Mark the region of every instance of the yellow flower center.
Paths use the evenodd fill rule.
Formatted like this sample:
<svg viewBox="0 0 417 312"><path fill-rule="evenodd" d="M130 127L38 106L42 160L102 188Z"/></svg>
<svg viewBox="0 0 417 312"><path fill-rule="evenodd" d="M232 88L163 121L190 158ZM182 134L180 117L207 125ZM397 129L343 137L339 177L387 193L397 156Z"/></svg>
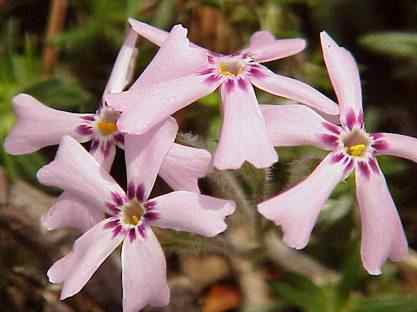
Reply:
<svg viewBox="0 0 417 312"><path fill-rule="evenodd" d="M357 145L349 146L347 148L347 152L349 155L358 157L363 156L363 155L366 150L367 146L364 144L355 144Z"/></svg>
<svg viewBox="0 0 417 312"><path fill-rule="evenodd" d="M237 76L243 72L244 66L242 63L235 61L231 62L223 62L219 63L219 71L221 75L226 76Z"/></svg>
<svg viewBox="0 0 417 312"><path fill-rule="evenodd" d="M100 132L103 136L107 136L112 134L118 131L118 129L116 123L112 121L111 121L102 120L97 123L97 127Z"/></svg>
<svg viewBox="0 0 417 312"><path fill-rule="evenodd" d="M123 207L122 220L123 223L135 226L138 224L142 216L143 216L144 210L142 206L138 201L135 200L130 202Z"/></svg>

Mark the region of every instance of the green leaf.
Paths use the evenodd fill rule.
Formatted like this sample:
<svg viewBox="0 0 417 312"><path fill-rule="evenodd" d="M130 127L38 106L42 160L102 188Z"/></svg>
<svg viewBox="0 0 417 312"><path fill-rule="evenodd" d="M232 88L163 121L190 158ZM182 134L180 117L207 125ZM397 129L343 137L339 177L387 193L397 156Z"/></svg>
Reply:
<svg viewBox="0 0 417 312"><path fill-rule="evenodd" d="M365 298L357 300L354 307L350 312L417 312L417 297L415 296L392 295L384 298L370 298L372 299Z"/></svg>
<svg viewBox="0 0 417 312"><path fill-rule="evenodd" d="M360 43L367 48L375 52L392 56L397 57L409 58L413 60L417 61L417 33L391 32L387 32L385 33L377 33L369 34L364 36L360 39Z"/></svg>

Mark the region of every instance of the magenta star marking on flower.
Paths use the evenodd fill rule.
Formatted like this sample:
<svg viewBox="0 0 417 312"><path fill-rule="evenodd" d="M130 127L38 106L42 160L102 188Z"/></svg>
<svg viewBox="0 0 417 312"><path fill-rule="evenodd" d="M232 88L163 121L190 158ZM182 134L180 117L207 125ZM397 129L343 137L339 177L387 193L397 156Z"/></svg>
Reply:
<svg viewBox="0 0 417 312"><path fill-rule="evenodd" d="M211 237L223 232L227 226L224 219L235 211L235 206L233 202L187 191L176 191L150 199L149 196L163 161L177 132L177 125L171 120L152 129L144 136L125 136L125 150L128 182L126 193L81 145L71 137L67 136L63 138L54 161L40 169L37 176L41 183L61 188L79 202L84 202L83 208L95 213L102 212L103 219L82 235L74 244L72 252L55 263L47 273L51 282L62 284L61 300L71 296L79 292L109 255L122 244L122 254L123 312L137 312L147 305L156 306L168 305L169 299L169 290L167 282L165 257L159 243L152 230L152 226L190 232ZM72 218L72 212L68 211L62 218Z"/></svg>
<svg viewBox="0 0 417 312"><path fill-rule="evenodd" d="M340 107L340 126L325 120L313 110L301 105L265 105L262 109L270 136L275 146L313 145L331 152L311 174L311 175L294 187L258 205L259 212L283 228L284 240L289 246L300 249L306 246L321 209L336 185L355 170L357 197L361 215L362 229L361 255L364 267L371 274L380 274L382 265L387 258L397 262L407 254L408 245L399 216L376 158L379 155L390 155L402 157L417 162L417 139L401 135L385 133L369 133L365 130L362 106L362 99L359 72L355 61L350 53L336 44L324 31L321 36L324 58Z"/></svg>
<svg viewBox="0 0 417 312"><path fill-rule="evenodd" d="M214 166L220 169L238 169L246 160L257 167L262 168L272 165L278 158L265 129L265 122L260 111L253 85L270 93L299 101L330 114L338 114L338 109L335 103L305 83L273 73L260 63L283 58L297 53L304 49L306 43L301 39L276 40L269 32L262 31L256 33L251 37L249 46L236 54L224 55L209 51L189 42L187 38L187 31L179 25L175 26L169 34L156 28L131 19L130 24L140 35L162 47L146 70L153 71L158 68L163 81L149 87L149 83L162 79L158 76L138 79L128 91L118 94L110 94L107 99L111 106L124 111L117 125L123 132L141 134L154 125L182 108L220 88L223 110L223 122L219 142L213 160ZM136 100L141 98L144 104L128 105Z"/></svg>

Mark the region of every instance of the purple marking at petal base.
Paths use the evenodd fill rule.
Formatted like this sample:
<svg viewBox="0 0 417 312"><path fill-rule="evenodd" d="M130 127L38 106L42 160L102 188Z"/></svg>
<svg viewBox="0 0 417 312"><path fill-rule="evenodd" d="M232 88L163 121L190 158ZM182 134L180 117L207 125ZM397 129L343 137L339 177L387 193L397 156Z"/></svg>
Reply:
<svg viewBox="0 0 417 312"><path fill-rule="evenodd" d="M100 142L98 141L100 140L94 139L91 142L90 147L90 151L92 152L96 150L97 150L98 147Z"/></svg>
<svg viewBox="0 0 417 312"><path fill-rule="evenodd" d="M349 162L350 159L351 161L351 157L346 155L346 157L342 160L342 164L345 165Z"/></svg>
<svg viewBox="0 0 417 312"><path fill-rule="evenodd" d="M265 73L261 70L260 69L253 66L251 66L251 68L249 70L249 74L254 77L258 79L262 79L268 76L267 75L266 73Z"/></svg>
<svg viewBox="0 0 417 312"><path fill-rule="evenodd" d="M144 239L146 236L145 225L143 223L139 225L138 228L139 233Z"/></svg>
<svg viewBox="0 0 417 312"><path fill-rule="evenodd" d="M114 139L117 143L122 144L124 144L124 135L121 133L117 133L119 134L114 135Z"/></svg>
<svg viewBox="0 0 417 312"><path fill-rule="evenodd" d="M155 208L157 205L156 201L148 201L144 203L144 207L148 210L150 210L155 209Z"/></svg>
<svg viewBox="0 0 417 312"><path fill-rule="evenodd" d="M154 221L158 219L159 219L159 214L156 212L147 212L144 214L144 218L149 221Z"/></svg>
<svg viewBox="0 0 417 312"><path fill-rule="evenodd" d="M213 74L209 76L203 81L208 84L212 84L220 80L222 78L216 74Z"/></svg>
<svg viewBox="0 0 417 312"><path fill-rule="evenodd" d="M323 143L332 147L337 147L338 143L338 137L333 135L327 134L322 134L321 136L320 134L320 139Z"/></svg>
<svg viewBox="0 0 417 312"><path fill-rule="evenodd" d="M370 134L370 137L374 139L375 140L377 140L381 138L384 138L384 135L381 133L374 133Z"/></svg>
<svg viewBox="0 0 417 312"><path fill-rule="evenodd" d="M354 160L352 158L348 158L349 160L349 161L345 167L344 169L344 173L345 175L352 169L354 164Z"/></svg>
<svg viewBox="0 0 417 312"><path fill-rule="evenodd" d="M208 55L208 61L210 64L214 64L215 60L214 62L214 57L210 55Z"/></svg>
<svg viewBox="0 0 417 312"><path fill-rule="evenodd" d="M136 232L135 228L131 228L128 232L128 237L130 242L134 241L136 238Z"/></svg>
<svg viewBox="0 0 417 312"><path fill-rule="evenodd" d="M129 200L132 200L135 196L135 187L134 183L130 181L128 184L127 189L127 196Z"/></svg>
<svg viewBox="0 0 417 312"><path fill-rule="evenodd" d="M378 140L378 141L373 142L371 146L375 149L375 150L380 151L384 150L388 148L388 143L386 141L382 140Z"/></svg>
<svg viewBox="0 0 417 312"><path fill-rule="evenodd" d="M108 142L102 142L101 146L101 150L104 156L107 157L108 157L110 152L111 146L113 143L110 141L106 141Z"/></svg>
<svg viewBox="0 0 417 312"><path fill-rule="evenodd" d="M121 232L122 228L122 227L123 226L120 225L116 226L114 229L113 227L112 234L113 232L112 238L114 238Z"/></svg>
<svg viewBox="0 0 417 312"><path fill-rule="evenodd" d="M114 214L118 214L120 211L121 210L112 203L110 203L106 202L106 207Z"/></svg>
<svg viewBox="0 0 417 312"><path fill-rule="evenodd" d="M354 112L352 109L351 112L350 110L346 116L346 124L349 129L352 130L354 125L355 125L356 121L356 117Z"/></svg>
<svg viewBox="0 0 417 312"><path fill-rule="evenodd" d="M360 125L361 128L365 127L364 126L364 116L363 112L361 112L358 117L358 121Z"/></svg>
<svg viewBox="0 0 417 312"><path fill-rule="evenodd" d="M88 121L95 121L96 118L95 115L85 115L87 116L82 116L81 119Z"/></svg>
<svg viewBox="0 0 417 312"><path fill-rule="evenodd" d="M376 162L374 158L370 158L368 162L368 163L372 170L375 174L379 174L379 169Z"/></svg>
<svg viewBox="0 0 417 312"><path fill-rule="evenodd" d="M124 202L123 196L115 192L112 192L111 194L113 202L116 203L117 206L121 206L125 203Z"/></svg>
<svg viewBox="0 0 417 312"><path fill-rule="evenodd" d="M241 90L246 90L248 86L248 82L244 79L243 78L239 78L238 81L238 85Z"/></svg>
<svg viewBox="0 0 417 312"><path fill-rule="evenodd" d="M370 176L370 171L369 167L367 163L363 161L359 161L361 162L358 162L358 167L361 174L367 178L371 177Z"/></svg>
<svg viewBox="0 0 417 312"><path fill-rule="evenodd" d="M211 74L216 70L213 68L207 68L199 72L200 75L204 75Z"/></svg>
<svg viewBox="0 0 417 312"><path fill-rule="evenodd" d="M327 122L323 122L322 125L328 130L334 133L335 134L339 135L340 133L341 132L339 127L331 123Z"/></svg>
<svg viewBox="0 0 417 312"><path fill-rule="evenodd" d="M144 199L145 195L145 189L143 184L140 184L136 189L136 195L137 201L138 199L141 203Z"/></svg>
<svg viewBox="0 0 417 312"><path fill-rule="evenodd" d="M117 220L113 220L106 223L104 226L105 229L110 229L115 227L119 225L120 223L118 219Z"/></svg>
<svg viewBox="0 0 417 312"><path fill-rule="evenodd" d="M76 128L77 133L79 133L81 135L85 136L93 134L93 129L90 125L82 124Z"/></svg>
<svg viewBox="0 0 417 312"><path fill-rule="evenodd" d="M336 163L343 159L344 158L344 154L342 153L338 153L336 154L331 157L331 161L334 163Z"/></svg>
<svg viewBox="0 0 417 312"><path fill-rule="evenodd" d="M227 79L225 83L225 90L227 93L231 93L233 90L235 86L235 82L234 79Z"/></svg>

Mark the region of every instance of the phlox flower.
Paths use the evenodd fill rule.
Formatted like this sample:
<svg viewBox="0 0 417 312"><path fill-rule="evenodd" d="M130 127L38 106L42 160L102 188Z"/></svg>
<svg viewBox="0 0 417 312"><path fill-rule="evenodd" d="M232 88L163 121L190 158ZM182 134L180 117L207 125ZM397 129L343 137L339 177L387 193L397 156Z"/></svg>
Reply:
<svg viewBox="0 0 417 312"><path fill-rule="evenodd" d="M189 42L187 38L187 30L180 25L174 26L170 33L158 29L130 18L129 22L134 30L160 47L159 51L146 70L153 70L158 67L160 73L166 77L163 82L148 86L148 81L141 77L125 92L117 94L109 94L106 99L114 108L124 111L118 122L118 128L127 133L141 134L170 115L219 88L222 100L223 122L219 142L213 158L213 165L219 169L238 169L246 160L259 168L268 167L278 160L277 156L266 130L265 123L258 104L253 85L267 92L302 102L328 114L338 114L338 108L335 103L305 83L273 73L260 63L280 59L297 53L304 49L305 41L301 39L292 39L276 40L269 32L263 31L257 32L251 37L249 46L238 52L230 55L215 53ZM155 76L151 81L157 81L159 76ZM141 99L141 103L129 105Z"/></svg>
<svg viewBox="0 0 417 312"><path fill-rule="evenodd" d="M187 191L176 191L149 199L156 177L164 158L170 147L169 141L174 140L177 130L177 124L170 119L153 128L144 135L136 136L125 135L125 154L127 170L127 191L125 192L85 149L74 139L68 135L63 138L54 161L40 169L37 175L39 181L45 185L58 187L71 194L86 205L102 211L107 217L95 225L75 241L72 252L56 262L48 271L49 280L53 283L63 284L61 299L65 299L78 293L108 256L120 245L122 245L121 259L122 264L123 312L136 312L147 305L156 306L168 305L169 299L169 289L167 283L165 258L160 245L151 228L152 226L190 232L210 237L215 236L226 229L225 217L233 213L235 206L234 202Z"/></svg>
<svg viewBox="0 0 417 312"><path fill-rule="evenodd" d="M124 149L124 134L117 128L117 121L120 116L120 112L115 110L104 101L104 94L121 92L131 80L134 59L137 53L135 46L137 39L137 34L130 28L120 50L103 94L103 100L96 114L79 114L56 110L48 107L29 95L25 94L19 94L13 99L16 116L16 124L10 132L5 141L4 148L8 153L16 155L34 152L46 146L55 145L59 143L63 136L68 135L82 143L90 142L90 152L105 170L109 171L113 163L117 146ZM172 141L170 150L166 155L159 174L173 189L199 192L198 179L207 174L211 160L211 154L205 150L193 148L177 144ZM74 227L85 231L103 218L103 213L87 209L72 194L64 192L57 200L55 204L42 219L43 225L50 230L65 227ZM148 71L142 75L143 79L155 75L152 71Z"/></svg>
<svg viewBox="0 0 417 312"><path fill-rule="evenodd" d="M325 120L311 109L300 105L264 106L263 111L271 138L275 146L313 145L330 152L312 173L303 181L292 188L258 205L258 212L282 227L285 244L298 249L304 248L308 242L310 235L321 209L336 185L355 170L356 194L360 211L362 232L361 245L361 256L364 267L371 274L380 274L382 265L387 258L397 262L407 254L408 245L398 213L376 158L379 155L393 155L417 162L417 139L402 135L387 133L367 133L364 124L360 78L356 62L349 52L335 43L326 32L321 32L321 41L325 63L340 106L340 126Z"/></svg>

